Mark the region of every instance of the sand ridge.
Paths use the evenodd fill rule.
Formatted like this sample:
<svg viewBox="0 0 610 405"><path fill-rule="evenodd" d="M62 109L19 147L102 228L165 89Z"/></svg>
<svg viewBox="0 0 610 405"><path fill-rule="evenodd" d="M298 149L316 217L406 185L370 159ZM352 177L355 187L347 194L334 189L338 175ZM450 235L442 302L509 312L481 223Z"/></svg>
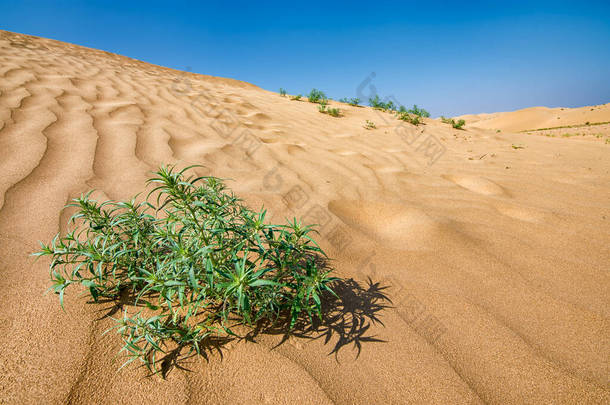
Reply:
<svg viewBox="0 0 610 405"><path fill-rule="evenodd" d="M431 118L419 127L403 124L387 113L330 102L344 111L341 119L318 113L316 104L290 100L247 83L172 70L101 51L0 30L0 287L3 292L0 321L0 403L273 403L609 403L608 362L610 355L609 289L610 229L610 147L602 139L554 138L511 132L546 124L547 119L501 118L519 123L513 128L468 124L462 132ZM96 198L126 199L141 190L151 171L165 163L204 165L198 172L230 179L229 186L253 207L266 206L273 222L296 216L321 224L320 240L340 276L354 279L353 289L343 291L344 312L321 336L292 337L283 343L280 335L264 334L251 341L232 342L205 359L196 357L185 366L192 371L173 370L165 380L147 377L144 369L133 367L116 372L122 360L113 358L121 344L118 335L101 333L112 326L111 305L88 305L75 289L66 298L66 312L62 312L53 294L42 295L49 285L48 262L34 260L28 255L64 227L69 213L60 211L65 202L94 187ZM610 121L609 108L595 106L595 120ZM366 119L377 123L375 131L363 128Z"/></svg>
<svg viewBox="0 0 610 405"><path fill-rule="evenodd" d="M605 104L575 108L568 108L560 107L556 108L540 107L532 107L510 112L503 112L487 114L469 114L456 117L456 119L464 119L469 126L479 128L506 131L523 131L570 126L586 126L587 123L591 124L600 123L608 123L610 116L610 103ZM602 132L607 133L607 129L604 128Z"/></svg>

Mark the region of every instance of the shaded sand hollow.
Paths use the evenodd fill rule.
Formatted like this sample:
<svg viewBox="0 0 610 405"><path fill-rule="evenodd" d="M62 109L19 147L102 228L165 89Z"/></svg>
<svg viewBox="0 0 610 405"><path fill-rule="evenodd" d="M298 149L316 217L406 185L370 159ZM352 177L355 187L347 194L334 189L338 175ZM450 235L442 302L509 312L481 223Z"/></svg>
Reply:
<svg viewBox="0 0 610 405"><path fill-rule="evenodd" d="M305 404L460 403L609 403L610 315L609 295L610 223L610 147L602 139L554 138L467 126L462 132L431 118L418 128L402 123L386 113L331 102L344 112L340 119L321 114L313 103L290 100L247 83L175 71L109 53L49 40L0 31L0 367L0 404L134 404L301 403ZM60 212L64 203L93 187L99 198L124 199L140 191L149 173L163 163L204 165L198 172L232 179L229 185L255 209L264 204L275 222L294 215L322 224L320 240L340 276L352 279L361 286L340 292L345 304L340 320L320 334L283 340L280 335L262 334L253 341L234 341L208 356L188 360L188 371L173 369L164 380L134 366L116 372L122 361L113 357L122 343L115 333L101 334L114 323L106 317L110 304L89 305L76 289L67 295L65 313L52 294L42 295L49 285L48 260L33 261L29 254L64 227L69 214ZM610 121L609 108L585 112L579 121ZM377 130L363 128L366 119L376 122Z"/></svg>

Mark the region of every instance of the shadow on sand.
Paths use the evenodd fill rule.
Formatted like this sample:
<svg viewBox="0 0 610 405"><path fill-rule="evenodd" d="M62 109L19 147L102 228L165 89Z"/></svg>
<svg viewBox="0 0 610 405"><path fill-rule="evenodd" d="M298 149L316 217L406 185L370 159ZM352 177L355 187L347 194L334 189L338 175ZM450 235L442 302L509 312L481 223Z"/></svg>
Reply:
<svg viewBox="0 0 610 405"><path fill-rule="evenodd" d="M222 359L224 346L229 342L245 340L255 342L257 337L263 335L281 335L282 339L274 348L282 345L291 337L299 339L317 340L323 339L325 344L334 345L328 354L337 357L340 350L348 345L357 349L356 358L360 355L364 343L386 342L369 333L371 326L377 324L383 325L380 315L383 310L391 307L391 301L385 292L387 288L369 279L362 284L352 279L345 279L334 282L332 288L336 296L326 292L322 297L322 316L310 318L306 316L300 318L291 330L289 317L281 317L274 322L266 321L258 323L243 336L213 336L201 342L199 354L185 346L179 346L165 352L164 356L156 361L161 362L160 372L164 379L173 368L190 371L186 366L187 360L200 355L208 361L211 354L217 352ZM133 297L123 293L119 300L100 300L100 303L114 303L110 309L106 308L102 318L110 317L121 311L125 305L133 305Z"/></svg>

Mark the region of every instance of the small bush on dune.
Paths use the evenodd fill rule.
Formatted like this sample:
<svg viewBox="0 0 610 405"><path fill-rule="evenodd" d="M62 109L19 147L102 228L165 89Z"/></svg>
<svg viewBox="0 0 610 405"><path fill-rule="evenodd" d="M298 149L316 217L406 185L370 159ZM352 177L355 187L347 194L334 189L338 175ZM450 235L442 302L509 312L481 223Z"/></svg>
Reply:
<svg viewBox="0 0 610 405"><path fill-rule="evenodd" d="M415 115L419 117L429 118L430 117L430 113L424 109L422 108L420 108L416 105L415 105L410 109L406 111L409 113Z"/></svg>
<svg viewBox="0 0 610 405"><path fill-rule="evenodd" d="M324 102L318 107L319 111L319 112L330 115L334 117L339 117L341 114L339 109L337 108L331 108L327 106L326 102Z"/></svg>
<svg viewBox="0 0 610 405"><path fill-rule="evenodd" d="M51 257L50 271L53 291L58 294L62 307L65 289L73 284L84 286L93 300L122 300L124 296L133 297L133 311L126 310L116 327L125 344L122 350L130 357L126 363L138 359L154 372L162 371L159 365L160 356L172 347L189 348L189 354L205 350L205 342L213 336L233 334L230 327L240 324L251 325L261 320L274 321L283 316L289 319L291 329L304 315L310 322L321 315L321 292L332 291L330 285L337 279L329 276L329 271L319 264L318 255L323 253L311 236L313 229L296 221L283 225L265 224L265 211L257 212L249 209L216 178L185 176L185 169L178 172L172 166L161 168L149 182L157 187L147 196L156 195L155 202L95 202L87 193L68 205L77 208L77 212L71 219L72 228L64 237L58 235L34 255Z"/></svg>
<svg viewBox="0 0 610 405"><path fill-rule="evenodd" d="M327 103L328 100L324 92L321 91L314 88L310 92L307 96L309 102L316 103Z"/></svg>
<svg viewBox="0 0 610 405"><path fill-rule="evenodd" d="M374 122L370 121L371 120L366 120L364 127L366 129L375 129L377 128Z"/></svg>
<svg viewBox="0 0 610 405"><path fill-rule="evenodd" d="M339 101L350 105L353 106L359 106L359 104L361 100L358 98L349 98L351 99L345 98L341 98L343 99L339 99Z"/></svg>
<svg viewBox="0 0 610 405"><path fill-rule="evenodd" d="M282 88L280 88L279 92L281 96L285 97L286 95L286 90Z"/></svg>
<svg viewBox="0 0 610 405"><path fill-rule="evenodd" d="M454 119L449 119L442 116L441 117L441 121L444 123L452 125L453 128L458 129L463 129L462 127L466 124L465 120L461 119L456 122ZM499 130L496 132L500 132Z"/></svg>
<svg viewBox="0 0 610 405"><path fill-rule="evenodd" d="M328 108L327 111L328 114L334 117L339 117L340 115L340 110L337 108Z"/></svg>
<svg viewBox="0 0 610 405"><path fill-rule="evenodd" d="M385 103L383 103L379 96L379 95L376 94L374 98L370 98L369 101L369 105L374 108L377 109L385 109Z"/></svg>
<svg viewBox="0 0 610 405"><path fill-rule="evenodd" d="M291 100L296 101L300 101L302 97L302 95L300 94L294 96L293 97L292 95Z"/></svg>
<svg viewBox="0 0 610 405"><path fill-rule="evenodd" d="M410 123L417 126L418 125L422 123L421 118L420 116L411 114L412 113L406 112L398 112L396 117L400 120Z"/></svg>
<svg viewBox="0 0 610 405"><path fill-rule="evenodd" d="M456 122L453 122L452 126L456 129L462 129L462 128L465 124L466 123L465 120L461 119Z"/></svg>
<svg viewBox="0 0 610 405"><path fill-rule="evenodd" d="M378 94L374 98L369 98L369 105L375 109L386 111L391 111L404 113L407 112L417 115L421 117L428 117L429 113L422 109L417 109L417 106L414 106L415 110L408 110L402 105L398 106L391 100L386 102L382 101Z"/></svg>

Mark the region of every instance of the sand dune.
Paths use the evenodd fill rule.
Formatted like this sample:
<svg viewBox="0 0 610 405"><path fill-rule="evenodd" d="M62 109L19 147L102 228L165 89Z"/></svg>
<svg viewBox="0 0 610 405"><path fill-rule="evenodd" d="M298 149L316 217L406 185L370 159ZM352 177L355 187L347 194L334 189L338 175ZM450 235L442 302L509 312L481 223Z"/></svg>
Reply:
<svg viewBox="0 0 610 405"><path fill-rule="evenodd" d="M575 108L559 108L533 107L510 112L503 112L487 114L476 114L464 115L456 118L466 120L469 127L487 129L507 131L523 131L570 126L586 126L587 124L608 123L610 120L610 103L600 105L590 106ZM608 129L604 127L604 132L608 134Z"/></svg>
<svg viewBox="0 0 610 405"><path fill-rule="evenodd" d="M0 31L0 288L3 293L0 308L0 404L46 403L107 404L325 403L348 404L391 403L609 403L610 315L610 146L601 138L552 138L511 131L609 120L610 105L564 110L539 108L467 118L467 130L459 131L430 118L420 127L403 124L387 113L335 103L345 113L340 119L319 113L315 104L291 100L246 83L171 70L109 53L45 39ZM108 304L90 305L74 291L66 296L66 312L61 311L55 296L42 294L49 285L48 261L35 261L28 255L65 226L69 214L60 210L68 200L94 187L98 198L125 199L140 191L150 172L164 163L201 164L200 173L233 179L228 185L254 208L264 204L275 222L295 215L322 225L320 240L341 277L352 278L359 286L342 293L346 309L341 322L314 339L292 337L283 343L280 335L263 334L254 341L234 341L208 357L191 359L186 371L174 369L166 379L146 377L146 370L133 366L116 373L122 361L113 357L122 343L116 334L101 334L114 323L104 316L111 308ZM377 287L366 284L369 277L391 300L375 306L371 299ZM376 122L377 130L363 128L366 119Z"/></svg>

